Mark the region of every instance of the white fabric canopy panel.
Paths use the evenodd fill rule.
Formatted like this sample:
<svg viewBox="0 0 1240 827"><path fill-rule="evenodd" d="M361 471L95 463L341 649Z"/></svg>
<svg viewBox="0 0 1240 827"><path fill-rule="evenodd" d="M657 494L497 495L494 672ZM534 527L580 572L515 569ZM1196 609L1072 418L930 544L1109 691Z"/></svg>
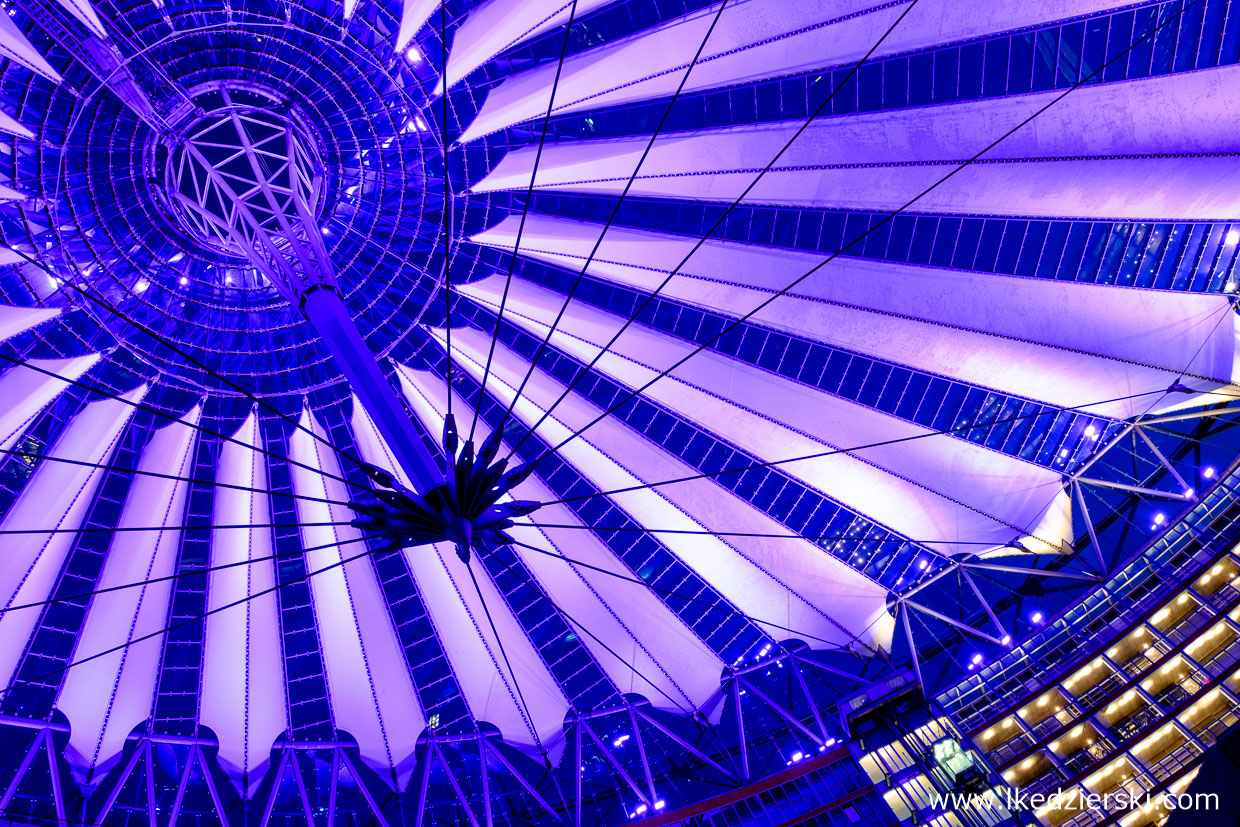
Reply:
<svg viewBox="0 0 1240 827"><path fill-rule="evenodd" d="M0 111L0 131L26 138L35 138L34 133L28 128L4 111Z"/></svg>
<svg viewBox="0 0 1240 827"><path fill-rule="evenodd" d="M567 699L507 604L479 562L472 562L480 591L498 632L499 641L486 618L487 614L465 566L448 544L407 548L405 556L474 719L495 725L508 741L533 751L560 752L563 746L563 722L568 709ZM352 424L362 456L367 462L392 470L408 488L410 483L359 401L355 397ZM500 648L509 655L506 663ZM442 423L434 432L442 433Z"/></svg>
<svg viewBox="0 0 1240 827"><path fill-rule="evenodd" d="M406 48L420 29L440 7L440 0L402 0L400 23L395 45L398 52Z"/></svg>
<svg viewBox="0 0 1240 827"><path fill-rule="evenodd" d="M948 553L985 551L979 543L1002 547L1018 540L1037 551L1058 551L1071 539L1070 500L1062 491L1061 473L923 427L769 373L744 362L706 350L689 357L696 346L642 325L631 325L597 362L596 369L624 385L768 462L840 450L840 454L780 465L783 470L832 499L916 541ZM621 328L625 319L581 303L571 303L550 339L550 344L588 365ZM538 320L554 318L563 300L558 294L523 281L512 283L504 316L542 340L549 334L549 324ZM496 311L500 302L504 279L495 277L461 287L462 292ZM684 363L650 385L657 375L688 357Z"/></svg>
<svg viewBox="0 0 1240 827"><path fill-rule="evenodd" d="M6 12L0 15L0 55L9 59L57 83L61 82L61 77L29 42Z"/></svg>
<svg viewBox="0 0 1240 827"><path fill-rule="evenodd" d="M152 531L128 531L114 536L92 599L72 660L81 662L69 669L56 703L71 723L68 752L71 767L83 783L100 778L119 758L127 735L151 713L162 651L172 582L168 579L175 571L190 473L201 409L196 406L178 421L160 428L145 447L118 523L122 529L148 528Z"/></svg>
<svg viewBox="0 0 1240 827"><path fill-rule="evenodd" d="M1240 67L1230 66L1181 75L1082 87L1065 96L1059 91L884 112L819 118L781 153L803 121L733 127L659 135L642 161L649 137L567 142L544 146L538 162L536 188L619 195L637 170L629 195L730 202L746 193L744 202L891 212L906 207L915 212L1158 220L1175 219L1223 220L1240 217L1234 193L1240 180L1232 125L1240 109L1231 91L1240 80ZM480 192L528 188L537 147L511 151L474 189ZM980 161L948 175L984 150ZM1015 128L1015 132L992 149L990 145ZM774 167L763 175L763 168L778 157Z"/></svg>
<svg viewBox="0 0 1240 827"><path fill-rule="evenodd" d="M1227 296L1006 276L843 257L822 266L822 254L710 239L693 251L700 238L611 226L586 270L598 278L739 318L748 316L754 323L1001 392L1102 416L1122 419L1233 398L1239 374L1237 318ZM520 254L580 273L598 242L602 225L530 213L521 236ZM510 251L515 245L520 218L511 217L472 238L477 243ZM1177 381L1203 395L1160 393ZM759 306L806 274L795 286L749 317Z"/></svg>
<svg viewBox="0 0 1240 827"><path fill-rule="evenodd" d="M506 50L568 23L571 15L578 22L589 13L613 3L617 0L487 0L471 9L465 21L455 30L446 69L435 90L435 94L442 94L445 87L452 88L487 61Z"/></svg>
<svg viewBox="0 0 1240 827"><path fill-rule="evenodd" d="M213 568L208 587L208 612L201 697L201 720L218 735L220 761L245 798L254 796L275 739L287 728L285 681L275 581L271 520L264 457L255 449L262 446L257 414L252 412L228 442L222 443L216 469L213 507L210 563Z"/></svg>
<svg viewBox="0 0 1240 827"><path fill-rule="evenodd" d="M635 577L566 505L553 503L538 510L539 523L572 526L576 528L537 528L520 524L507 532L517 541L543 550L543 554L517 545L513 548L555 604L569 610L580 638L621 692L642 694L655 708L688 714L701 709L719 692L723 663L658 597L639 583L625 583ZM432 433L442 433L446 406L446 383L434 374L397 365L403 391L420 422ZM518 500L552 503L557 497L536 474L513 489ZM480 420L474 438L480 445L490 436L491 428ZM453 396L456 411L470 411L470 405L457 394ZM501 443L500 456L512 449L508 443Z"/></svg>
<svg viewBox="0 0 1240 827"><path fill-rule="evenodd" d="M672 95L683 80L686 93L846 64L861 59L876 44L871 60L928 46L979 37L1122 6L1114 0L1041 0L1037 2L968 0L920 0L910 11L905 3L883 4L862 0L823 3L816 0L782 0L776 7L761 0L730 0L686 81L685 74L720 9L717 4L566 59L555 99L554 114L582 111ZM556 66L553 62L509 77L489 94L484 106L460 140L467 142L529 119L546 115ZM909 13L884 37L906 9Z"/></svg>
<svg viewBox="0 0 1240 827"><path fill-rule="evenodd" d="M80 21L94 34L101 38L107 38L107 32L101 20L93 6L88 0L59 0L60 5Z"/></svg>
<svg viewBox="0 0 1240 827"><path fill-rule="evenodd" d="M42 410L99 361L99 353L84 356L51 360L29 359L26 365L15 365L0 375L0 399L5 399L5 404L0 410L0 450L12 450L26 429Z"/></svg>
<svg viewBox="0 0 1240 827"><path fill-rule="evenodd" d="M335 726L357 739L362 757L382 777L403 790L414 768L416 739L425 727L425 718L416 698L405 656L401 648L377 577L367 556L348 560L366 551L362 542L339 545L363 536L348 524L355 515L340 503L348 501L353 492L337 478L341 477L340 465L316 417L305 411L289 442L293 488L299 498L296 506L308 572L319 572L309 578L325 662Z"/></svg>
<svg viewBox="0 0 1240 827"><path fill-rule="evenodd" d="M30 531L35 533L9 535L4 542L5 566L0 568L0 597L5 613L0 618L0 686L10 686L21 657L42 611L39 606L15 609L47 600L77 535L72 530L81 527L105 470L93 466L107 463L147 386L143 385L117 398L90 403L70 421L47 455L51 458L62 458L79 464L44 459L0 523L0 532Z"/></svg>
<svg viewBox="0 0 1240 827"><path fill-rule="evenodd" d="M0 341L6 341L21 333L34 328L59 315L60 308L19 307L4 305L0 305ZM11 251L0 250L0 265L19 262L25 260Z"/></svg>
<svg viewBox="0 0 1240 827"><path fill-rule="evenodd" d="M27 261L27 257L7 247L0 247L0 265L15 264L23 263ZM30 310L34 308L12 308L19 310ZM11 306L3 305L6 308Z"/></svg>
<svg viewBox="0 0 1240 827"><path fill-rule="evenodd" d="M709 479L653 489L641 488L642 483L694 475L695 470L646 437L611 418L605 418L584 435L568 443L557 453L589 481L604 492L638 485L637 490L612 495L611 500L641 526L688 533L657 535L662 543L777 641L797 637L821 645L847 647L866 655L889 647L894 620L887 612L885 589L810 543L797 539L764 540L758 537L713 537L709 531L731 531L752 534L790 534L783 526ZM602 411L573 393L539 427L539 435L555 446ZM511 404L529 362L501 345L496 350L488 389L503 405ZM514 416L531 427L561 391L563 386L538 369L513 407ZM490 338L480 330L453 331L453 352L459 366L480 382ZM446 346L442 331L431 331Z"/></svg>

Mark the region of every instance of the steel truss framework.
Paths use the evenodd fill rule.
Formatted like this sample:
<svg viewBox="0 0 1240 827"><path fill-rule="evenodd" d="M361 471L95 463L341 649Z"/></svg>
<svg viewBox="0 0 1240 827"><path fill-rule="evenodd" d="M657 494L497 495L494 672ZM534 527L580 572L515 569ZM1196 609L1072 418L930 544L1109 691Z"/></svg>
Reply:
<svg viewBox="0 0 1240 827"><path fill-rule="evenodd" d="M1221 471L1211 468L1203 474L1200 449L1205 443L1232 444L1239 405L1224 403L1164 415L1142 416L1112 423L1098 437L1100 446L1063 475L1063 483L1075 506L1074 523L1077 541L1047 567L1016 565L1012 556L957 557L909 588L893 595L892 607L898 613L905 642L903 650L927 696L945 690L945 683L926 679L921 662L954 647L953 672L980 665L986 658L975 653L980 644L990 654L1002 654L1019 639L1012 625L1023 624L1028 632L1045 621L1029 626L1029 596L1048 587L1079 589L1097 585L1133 560L1200 500L1205 490L1217 483ZM954 580L970 600L959 601L963 609L955 618L927 604L918 594ZM1029 577L1005 596L983 588L995 585L993 575ZM923 619L928 618L949 634L938 641ZM1028 588L1039 580L1042 586Z"/></svg>
<svg viewBox="0 0 1240 827"><path fill-rule="evenodd" d="M61 755L64 726L14 719L0 721L5 731L23 733L26 746L1 777L0 811L63 823L107 824L120 817L163 825L191 815L186 802L198 803L192 815L201 824L284 824L302 817L314 824L333 824L338 813L364 823L419 826L448 820L482 827L534 818L575 827L597 823L619 808L627 818L676 806L670 791L688 776L721 788L737 788L790 766L790 756L831 749L843 736L833 715L839 695L901 671L853 656L790 645L753 663L731 667L707 716L690 719L655 711L636 696L621 706L574 714L566 721L560 766L548 767L490 734L429 734L422 739L408 786L399 793L362 763L346 742L277 743L256 797L240 798L216 760L214 740L134 733L117 765L83 797ZM1082 507L1082 528L1073 559L1082 560L1087 548L1100 567L1087 573L1013 565L1002 558L956 560L895 598L914 671L924 681L912 618L920 615L963 637L953 648L990 644L997 653L1012 644L1002 600L992 610L984 600L987 574L1032 576L1092 587L1144 551L1146 534L1133 534L1142 545L1129 550L1103 546L1098 526L1110 527L1120 520L1114 509L1096 520ZM1064 479L1081 504L1090 486L1121 493L1127 510L1132 499L1192 504L1199 498L1186 477L1193 462L1191 443L1180 443L1180 457L1157 446L1161 428L1195 422L1198 438L1227 431L1240 406L1218 406L1117 423L1099 450ZM977 622L965 611L955 619L913 598L953 576L961 578L982 607ZM1175 520L1159 525L1154 540L1175 526ZM177 755L172 764L157 757L160 750Z"/></svg>
<svg viewBox="0 0 1240 827"><path fill-rule="evenodd" d="M257 796L239 797L214 754L218 744L209 737L162 736L149 727L132 737L111 772L82 798L63 756L63 725L12 720L9 729L27 739L4 779L0 809L29 817L102 824L121 815L154 824L198 814L206 822L306 820L331 824L343 811L360 821L407 825L449 820L478 826L537 817L575 826L675 806L675 783L685 778L734 788L789 764L792 755L827 749L839 735L827 712L842 687L855 687L886 674L881 664L789 643L746 664L733 663L706 714L678 718L654 711L641 699L568 715L560 762L532 759L488 732L429 733L422 741L408 783L399 795L365 766L343 733L332 742L277 742ZM895 659L910 663L928 689L944 679L951 661L967 669L966 645L1002 650L1020 635L1030 582L1069 587L1093 584L1170 523L1164 514L1144 532L1145 504L1159 501L1187 507L1204 487L1192 448L1218 435L1235 408L1111 421L1101 436L1101 447L1065 475L1064 483L1079 507L1074 546L1045 568L1002 556L950 558L914 541L926 564L892 599L906 648ZM292 128L233 110L225 117L244 146L212 145L209 134L220 122L192 132L168 192L220 239L240 250L290 302L307 307L307 293L336 286L315 213L321 183L304 161L309 155ZM375 375L369 352L355 345L350 353L333 351L360 396L378 400L386 379ZM445 262L446 353L451 356L453 296ZM378 428L395 444L401 417L395 407ZM338 311L317 321L347 333L353 320ZM428 472L425 445L402 452ZM248 178L221 171L237 160L250 165ZM955 586L955 600L934 600L934 593ZM521 226L537 176L531 175ZM251 125L269 133L250 142ZM228 155L209 159L205 151L224 149ZM564 36L558 63L563 64L569 41ZM446 94L443 147L448 148ZM542 128L551 120L555 87ZM937 677L926 665L938 657ZM438 37L444 45L447 13ZM296 521L266 527L296 528Z"/></svg>
<svg viewBox="0 0 1240 827"><path fill-rule="evenodd" d="M23 736L26 746L1 778L0 811L67 823L110 824L122 818L176 825L179 816L226 826L239 823L284 824L304 813L307 823L334 825L337 812L361 823L419 825L452 821L481 827L533 818L576 827L593 824L620 807L630 816L668 808L672 778L693 774L721 788L738 787L767 775L786 752L810 755L835 747L839 733L826 712L843 678L855 687L865 679L846 671L846 663L826 661L824 654L798 646L732 671L719 690L716 724L657 712L638 698L619 707L574 715L566 724L561 767L550 769L489 734L430 735L422 739L408 788L397 794L358 759L355 749L336 743L277 743L258 794L250 801L240 798L216 760L214 740L134 733L117 765L84 796L61 755L66 726L10 718L0 723L6 732ZM451 802L435 801L429 794L432 784L451 790Z"/></svg>

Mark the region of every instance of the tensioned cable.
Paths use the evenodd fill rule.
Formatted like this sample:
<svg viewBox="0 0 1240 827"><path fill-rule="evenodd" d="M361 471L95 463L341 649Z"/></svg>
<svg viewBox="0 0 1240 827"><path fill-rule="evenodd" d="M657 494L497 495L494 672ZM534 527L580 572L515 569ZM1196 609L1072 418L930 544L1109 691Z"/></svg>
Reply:
<svg viewBox="0 0 1240 827"><path fill-rule="evenodd" d="M676 599L709 607L713 609L718 609L758 625L775 628L793 635L827 644L833 647L840 647L839 642L826 639L773 622L754 617L730 606L678 593L673 590L660 587L640 579L626 576L585 562L514 540L512 544L559 560L570 565L583 567L620 580L638 585Z"/></svg>
<svg viewBox="0 0 1240 827"><path fill-rule="evenodd" d="M517 389L512 401L507 407L497 427L502 428L512 414L513 409L532 375L539 360L567 309L568 305L584 277L606 234L616 218L622 205L686 85L690 74L698 62L729 0L722 0L696 52L682 75L677 87L637 162L580 272L567 294L543 341L539 345ZM475 422L491 364L506 303L528 211L532 198L544 142L540 140L533 167L503 292L477 403L475 407ZM554 104L554 88L543 130L544 141ZM559 73L557 69L556 81L558 85Z"/></svg>
<svg viewBox="0 0 1240 827"><path fill-rule="evenodd" d="M920 0L912 0L894 21L873 44L862 58L853 65L845 77L841 80L784 145L771 159L690 250L671 271L655 291L629 316L621 327L590 363L579 372L530 430L530 434L545 420L582 379L589 373L608 350L640 315L664 286L671 280L696 252L723 223L730 214L748 195L759 182L773 167L794 142L830 104L836 95L856 74L917 4ZM510 450L509 457L519 449L527 434ZM578 276L578 282L582 279L588 266L588 261ZM637 175L635 170L629 185ZM548 342L551 336L550 331L547 337Z"/></svg>
<svg viewBox="0 0 1240 827"><path fill-rule="evenodd" d="M974 424L945 429L941 429L911 436L853 446L841 449L835 449L789 458L751 463L737 467L654 482L563 498L541 503L545 506L658 487L702 479L709 479L733 473L765 468L896 444L943 435L948 435L977 428L988 427L1009 422L1060 413L1064 411L1080 411L1091 407L1119 402L1150 395L1166 393L1164 388L1086 404L1001 418L982 424Z"/></svg>
<svg viewBox="0 0 1240 827"><path fill-rule="evenodd" d="M105 526L94 526L67 528L39 529L0 529L0 536L48 535L69 534L110 533L181 531L200 530L253 529L348 526L353 524L349 521L329 521L327 522L306 522L216 525L196 526L183 525L134 527L128 526L109 527Z"/></svg>
<svg viewBox="0 0 1240 827"><path fill-rule="evenodd" d="M951 554L929 547L934 545L977 546L991 548L1005 547L993 541L941 540L928 540L902 537L898 535L890 537L803 535L703 530L649 528L642 526L607 526L603 527L581 524L564 524L517 522L516 527L526 526L544 530L564 529L589 531L601 534L609 532L620 532L701 536L709 536L721 539L731 537L788 540L820 541L890 543L922 547L920 554L925 554L950 564L956 561ZM1021 557L1058 556L1058 552L1038 552L1030 551L1022 553ZM1025 569L1031 575L1041 574L1041 569Z"/></svg>
<svg viewBox="0 0 1240 827"><path fill-rule="evenodd" d="M529 185L527 189L520 217L515 243L505 278L505 284L483 374L473 412L469 435L469 440L473 439L492 361L504 309L508 296L522 237L532 198L537 172L540 164L552 114L577 8L577 0L572 0L570 14L553 80L546 114L543 119L542 131L538 142ZM452 362L450 337L447 344L446 358ZM450 414L453 393L448 394L448 409ZM502 428L507 418L506 414L495 428Z"/></svg>
<svg viewBox="0 0 1240 827"><path fill-rule="evenodd" d="M294 550L191 570L181 571L168 575L101 588L66 596L0 608L0 617L10 612L90 598L100 595L209 573L257 563L298 556L311 552L353 544L368 539L367 537L357 537L352 539L335 541L312 547ZM195 530L209 530L217 527L196 527ZM180 531L176 528L167 530Z"/></svg>
<svg viewBox="0 0 1240 827"><path fill-rule="evenodd" d="M512 666L502 640L495 625L492 615L481 590L471 563L467 560L465 565L503 660L510 676L528 728L540 752L546 751L537 732L533 717L526 702L518 681L516 673Z"/></svg>
<svg viewBox="0 0 1240 827"><path fill-rule="evenodd" d="M656 382L717 341L877 230L900 215L922 198L958 174L1072 92L1091 80L1108 67L1153 36L1165 26L1179 18L1189 8L1203 0L1195 0L1174 15L1156 26L1139 40L1033 112L971 157L957 165L950 171L874 224L838 250L828 256L790 283L774 293L751 310L722 329L640 387L629 393L594 419L552 448L552 452L558 450L620 407L638 396ZM596 364L620 336L679 270L686 258L664 280L578 376L582 377ZM802 134L819 111L796 132L780 151L776 159ZM754 180L732 207L739 204L757 182L773 165L774 159ZM697 250L718 225L718 221L693 249ZM559 398L564 398L571 388L571 383Z"/></svg>
<svg viewBox="0 0 1240 827"><path fill-rule="evenodd" d="M452 329L451 272L453 223L455 211L452 203L448 167L448 132L449 94L447 73L448 69L448 49L446 41L447 13L446 2L440 2L440 35L443 71L442 76L443 84L441 130L441 150L443 158L443 212L442 217L444 229L444 288L445 324L447 339L447 347L445 353L445 372L448 386L452 388L453 378L452 350L451 343ZM448 404L448 417L452 414L452 399L449 393ZM452 458L447 457L450 466Z"/></svg>
<svg viewBox="0 0 1240 827"><path fill-rule="evenodd" d="M74 283L73 279L56 279L61 286L69 286L79 295L89 299L104 308L117 317L164 346L226 385L275 415L298 430L302 431L360 467L365 467L365 463L354 455L343 451L264 400L245 388L221 375L145 325L123 313L113 304ZM20 251L14 250L14 252L52 278L57 278L38 262ZM346 480L347 484L359 489L369 491L368 487ZM80 271L77 277L82 278Z"/></svg>
<svg viewBox="0 0 1240 827"><path fill-rule="evenodd" d="M1180 381L1187 375L1193 364L1224 321L1234 313L1234 305L1230 302L1224 306L1223 311L1186 362L1185 367L1178 375L1172 386L1156 399L1140 414L1130 419L1131 425L1129 432L1132 442L1132 447L1129 452L1133 466L1131 472L1121 470L1106 456L1107 452L1097 456L1097 460L1103 468L1112 468L1118 473L1131 473L1131 477L1138 485L1142 485L1142 478L1138 469L1137 432L1141 422L1163 399L1179 386ZM1097 523L1090 518L1085 497L1086 487L1095 488L1099 486L1083 481L1079 476L1070 477L1076 486L1076 494L1087 521L1089 543L1094 546L1099 561L1105 570L1111 570L1114 566L1116 556L1119 550L1117 545L1108 555L1097 543ZM1149 537L1153 534L1140 528L1121 508L1107 505L1107 513L1103 519L1118 518L1142 536ZM1163 459L1160 465L1170 467L1170 461ZM1222 396L1237 398L1230 394L1216 394ZM1065 486L1065 490L1069 490L1070 486Z"/></svg>
<svg viewBox="0 0 1240 827"><path fill-rule="evenodd" d="M1219 317L1188 360L1184 369L1179 372L1173 386L1182 381L1192 367L1197 358L1209 343L1214 334L1226 319L1233 315L1235 311L1235 305L1229 302L1224 308ZM1138 424L1141 419L1148 415L1161 400L1154 400L1141 415L1134 418Z"/></svg>
<svg viewBox="0 0 1240 827"><path fill-rule="evenodd" d="M597 526L581 524L527 523L518 521L517 525L525 525L541 529L563 529L586 530L602 533L609 532L641 532L655 534L694 535L706 535L718 537L732 537L818 541L850 541L897 542L917 544L937 544L995 546L995 542L981 541L937 540L925 540L897 537L887 539L861 536L827 535L807 535L749 532L650 528L642 526Z"/></svg>
<svg viewBox="0 0 1240 827"><path fill-rule="evenodd" d="M527 526L540 529L558 529L581 530L599 533L618 532L704 536L720 538L734 537L787 540L857 542L908 544L919 546L946 545L962 546L1003 547L1003 544L992 541L974 541L947 539L931 540L908 538L897 535L885 538L854 535L807 535L703 530L650 528L639 525L633 526L597 526L582 524L566 524L519 522L515 526ZM954 561L952 555L926 547L924 552L943 560ZM1031 551L1021 555L1032 557L1059 554L1055 552L1042 553ZM1039 573L1037 569L1029 569L1030 573Z"/></svg>
<svg viewBox="0 0 1240 827"><path fill-rule="evenodd" d="M1190 434L1181 433L1161 426L1150 424L1141 424L1142 431L1153 432L1173 437L1179 440L1197 443L1206 446L1230 450L1234 450L1234 446L1213 437L1223 431L1215 431L1204 436L1194 436ZM1199 421L1214 418L1202 416Z"/></svg>
<svg viewBox="0 0 1240 827"><path fill-rule="evenodd" d="M27 361L0 353L0 358L26 369L31 370L90 392L132 407L136 410L150 413L226 442L234 443L257 453L347 484L364 491L371 492L369 488L350 481L342 477L330 474L271 451L264 447L251 445L234 437L230 437L205 427L199 423L193 423L183 420L181 416L154 408L141 402L125 399L122 394L103 389L87 383L80 379L71 379L35 365ZM299 428L307 433L306 429Z"/></svg>
<svg viewBox="0 0 1240 827"><path fill-rule="evenodd" d="M1028 530L1012 524L1005 524L1015 532L1015 537L1012 541L1005 543L993 541L982 545L988 545L992 547L1013 546L1017 546L1020 539L1029 536L1031 532ZM894 536L888 541L910 543L919 546L929 553L937 557L946 557L945 553L934 550L929 544L925 544L915 539L905 539L898 536ZM596 492L589 495L582 495L579 497L570 499L581 499L586 497L599 496L609 492ZM988 423L961 427L989 427L998 423L989 421ZM1054 413L1058 414L1058 410L1053 411L1042 411L1036 414L1026 414L1024 417ZM645 484L621 490L636 490L651 487ZM903 439L905 440L922 437L933 434L921 434L914 437L907 437ZM544 504L551 504L568 501L565 499L551 501ZM1108 400L1102 402L1090 403L1090 405L1105 404ZM708 535L712 533L708 530L701 532L702 535ZM978 541L967 541L968 544L974 544ZM1042 540L1049 545L1055 545L1048 541ZM1153 393L1165 393L1165 391L1156 391ZM794 461L797 459L806 459L803 457L788 461ZM740 468L728 470L745 470ZM1035 536L1032 539L1040 539ZM476 359L473 364L477 364ZM696 479L698 475L692 478Z"/></svg>
<svg viewBox="0 0 1240 827"><path fill-rule="evenodd" d="M561 602L553 599L548 591L538 586L521 572L496 554L491 554L492 558L497 560L506 570L515 575L528 587L543 595L553 607L557 611L573 626L582 631L601 646L610 654L632 671L636 675L666 698L676 707L684 711L681 702L671 696L656 683L647 677L631 663L613 649L604 641L592 632L564 608Z"/></svg>
<svg viewBox="0 0 1240 827"><path fill-rule="evenodd" d="M75 660L44 673L36 677L12 683L0 690L0 696L28 685L39 683L66 671L75 666L90 662L144 641L161 636L177 628L201 621L210 616L274 592L289 585L306 580L313 576L338 568L366 556L385 549L373 550L370 549L287 581L267 588L226 604L169 625L159 630L137 637L129 639L123 643L89 656ZM364 540L381 539L379 535L369 535L359 538Z"/></svg>
<svg viewBox="0 0 1240 827"><path fill-rule="evenodd" d="M941 562L952 563L954 558L948 553L932 548L936 544L949 544L962 546L1002 547L1004 544L993 541L943 540L923 540L894 536L884 538L849 536L803 536L791 534L766 534L754 532L714 532L708 529L699 530L649 529L638 526L601 528L583 525L538 523L522 521L517 526L530 526L538 528L561 528L593 531L601 533L611 530L641 533L663 533L705 536L713 536L720 539L730 536L743 536L776 539L803 539L809 541L834 540L885 543L910 544L920 547L919 554L927 555ZM1025 551L1022 556L1029 557L1043 556L1042 552ZM1029 569L1030 574L1037 574L1039 570ZM1059 556L1057 552L1045 552ZM560 500L548 504L564 502ZM1089 404L1106 404L1102 402ZM927 576L933 572L927 571Z"/></svg>
<svg viewBox="0 0 1240 827"><path fill-rule="evenodd" d="M115 471L135 475L163 479L180 483L194 484L260 494L298 499L332 505L349 506L349 502L274 490L251 488L239 485L208 480L184 477L147 470L100 463L94 463L54 455L0 448L0 454L26 458L34 460L55 462L106 471Z"/></svg>

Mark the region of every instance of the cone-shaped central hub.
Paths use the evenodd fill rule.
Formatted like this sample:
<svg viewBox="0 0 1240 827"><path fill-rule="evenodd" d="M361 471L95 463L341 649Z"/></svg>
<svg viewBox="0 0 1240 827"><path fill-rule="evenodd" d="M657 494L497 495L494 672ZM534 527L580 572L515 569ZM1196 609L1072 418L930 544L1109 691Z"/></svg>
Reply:
<svg viewBox="0 0 1240 827"><path fill-rule="evenodd" d="M290 113L255 107L231 107L214 112L194 125L168 158L165 184L177 203L183 224L200 240L224 252L249 257L254 232L262 230L281 247L289 247L290 235L303 239L307 232L318 232L317 221L323 205L323 167L316 148L297 118ZM314 226L304 227L307 217Z"/></svg>
<svg viewBox="0 0 1240 827"><path fill-rule="evenodd" d="M421 495L409 491L388 472L372 467L366 469L377 486L377 503L355 502L350 505L360 516L352 522L358 528L384 536L399 548L446 541L452 542L462 560L468 562L472 548L513 542L504 531L513 525L513 518L529 514L539 507L539 503L511 500L509 492L533 473L537 459L506 473L507 458L496 461L503 429L496 428L475 455L472 441L460 446L453 418L450 414L445 423L444 450L452 459L445 483Z"/></svg>

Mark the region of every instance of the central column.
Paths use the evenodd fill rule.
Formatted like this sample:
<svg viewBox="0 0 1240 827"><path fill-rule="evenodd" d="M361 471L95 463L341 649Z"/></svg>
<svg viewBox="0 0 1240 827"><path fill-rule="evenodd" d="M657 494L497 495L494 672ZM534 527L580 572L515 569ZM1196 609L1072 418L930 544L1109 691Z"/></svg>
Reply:
<svg viewBox="0 0 1240 827"><path fill-rule="evenodd" d="M228 105L191 127L169 156L168 191L192 229L245 256L315 329L339 370L345 376L418 494L444 483L444 471L426 447L408 411L381 368L345 306L316 219L323 196L321 164L313 153L313 145L289 112Z"/></svg>

